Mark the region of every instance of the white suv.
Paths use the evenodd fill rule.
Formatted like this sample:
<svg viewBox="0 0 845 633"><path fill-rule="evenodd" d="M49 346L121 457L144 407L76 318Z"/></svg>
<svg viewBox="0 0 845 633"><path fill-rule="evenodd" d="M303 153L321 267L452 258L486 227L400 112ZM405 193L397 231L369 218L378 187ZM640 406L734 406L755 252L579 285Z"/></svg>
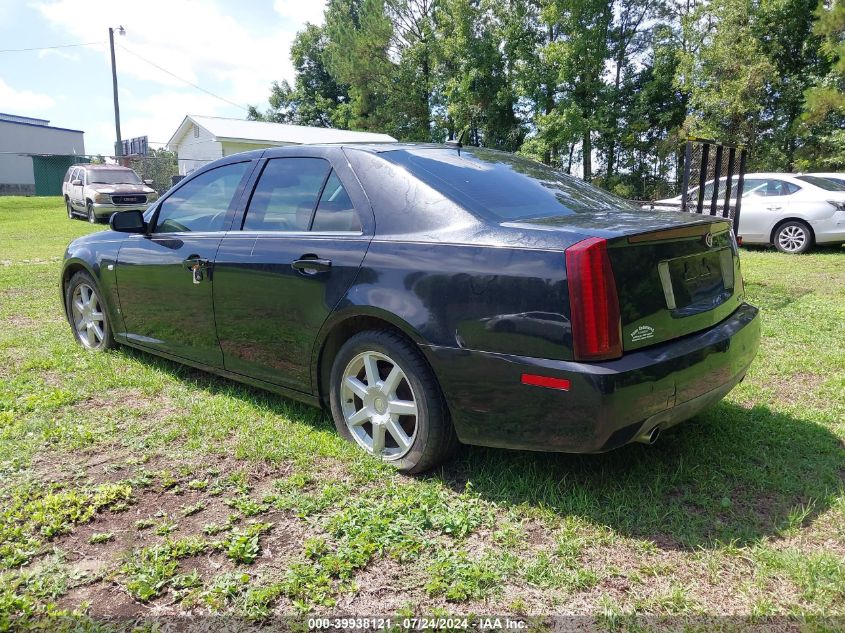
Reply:
<svg viewBox="0 0 845 633"><path fill-rule="evenodd" d="M147 184L131 169L122 166L101 164L83 164L70 167L64 177L62 188L62 193L66 203L68 217L72 219L77 214L85 216L92 224L102 219L108 219L113 213L128 210L139 210L143 212L152 202L158 199L158 193Z"/></svg>

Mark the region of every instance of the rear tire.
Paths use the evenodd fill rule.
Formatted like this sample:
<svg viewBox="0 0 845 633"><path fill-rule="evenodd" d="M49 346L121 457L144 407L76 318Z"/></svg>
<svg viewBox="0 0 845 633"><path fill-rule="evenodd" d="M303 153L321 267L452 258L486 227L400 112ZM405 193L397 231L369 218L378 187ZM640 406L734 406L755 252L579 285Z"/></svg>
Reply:
<svg viewBox="0 0 845 633"><path fill-rule="evenodd" d="M807 252L812 246L813 239L811 229L806 223L797 220L785 222L777 229L774 236L774 246L781 252L791 254L799 254Z"/></svg>
<svg viewBox="0 0 845 633"><path fill-rule="evenodd" d="M96 224L98 220L94 211L93 204L89 201L86 206L87 216L88 222L92 224Z"/></svg>
<svg viewBox="0 0 845 633"><path fill-rule="evenodd" d="M66 309L74 335L78 343L87 349L94 351L103 351L116 346L108 316L108 310L92 277L86 271L79 271L72 276L65 289L65 299Z"/></svg>
<svg viewBox="0 0 845 633"><path fill-rule="evenodd" d="M387 330L370 330L355 335L342 346L333 362L330 383L330 399L332 413L339 435L405 473L417 473L429 470L446 460L457 448L458 443L441 390L432 371L417 348L402 336Z"/></svg>

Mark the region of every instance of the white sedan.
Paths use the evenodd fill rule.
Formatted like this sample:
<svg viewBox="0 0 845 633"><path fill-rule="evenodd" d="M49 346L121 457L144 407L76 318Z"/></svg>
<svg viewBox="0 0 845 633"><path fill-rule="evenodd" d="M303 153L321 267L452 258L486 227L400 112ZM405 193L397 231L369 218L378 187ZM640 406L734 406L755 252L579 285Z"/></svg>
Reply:
<svg viewBox="0 0 845 633"><path fill-rule="evenodd" d="M818 174L796 175L780 173L750 173L745 176L738 235L743 244L774 244L778 250L788 253L804 253L814 244L845 244L845 187ZM657 209L681 209L681 195L671 198L657 201L647 206ZM709 212L713 189L713 180L704 185L704 212ZM726 177L721 177L719 187L719 211L723 208ZM688 195L689 205L694 209L698 198L698 187L690 189ZM732 178L732 192L736 192L737 176ZM735 206L735 193L731 193L731 207Z"/></svg>

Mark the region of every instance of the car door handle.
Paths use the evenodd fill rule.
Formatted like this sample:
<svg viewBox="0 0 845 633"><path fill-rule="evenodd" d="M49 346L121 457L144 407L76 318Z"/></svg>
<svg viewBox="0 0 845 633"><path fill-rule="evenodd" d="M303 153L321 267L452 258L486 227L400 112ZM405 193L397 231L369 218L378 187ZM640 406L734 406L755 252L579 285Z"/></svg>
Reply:
<svg viewBox="0 0 845 633"><path fill-rule="evenodd" d="M193 270L197 268L208 268L210 265L210 260L204 259L197 255L191 255L183 260L183 265L186 270Z"/></svg>
<svg viewBox="0 0 845 633"><path fill-rule="evenodd" d="M332 265L331 260L321 259L314 256L302 256L302 258L296 260L292 263L292 267L302 273L302 274L311 275L321 272L326 272L330 270Z"/></svg>
<svg viewBox="0 0 845 633"><path fill-rule="evenodd" d="M782 209L782 207L780 206L771 206L767 207L767 210L774 211L778 211Z"/></svg>

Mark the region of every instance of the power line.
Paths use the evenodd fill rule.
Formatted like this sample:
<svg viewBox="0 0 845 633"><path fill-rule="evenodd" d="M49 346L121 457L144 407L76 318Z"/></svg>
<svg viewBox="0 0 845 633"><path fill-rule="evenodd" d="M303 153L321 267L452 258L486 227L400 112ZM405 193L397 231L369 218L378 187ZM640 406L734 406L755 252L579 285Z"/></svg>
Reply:
<svg viewBox="0 0 845 633"><path fill-rule="evenodd" d="M37 51L67 48L88 46L104 44L99 41L97 42L67 44L50 46L26 48L10 49L0 49L0 53L17 52Z"/></svg>
<svg viewBox="0 0 845 633"><path fill-rule="evenodd" d="M248 109L241 105L233 102L210 91L200 86L173 73L127 48L119 44L115 45L159 70L188 85L230 105L234 106L248 113Z"/></svg>

